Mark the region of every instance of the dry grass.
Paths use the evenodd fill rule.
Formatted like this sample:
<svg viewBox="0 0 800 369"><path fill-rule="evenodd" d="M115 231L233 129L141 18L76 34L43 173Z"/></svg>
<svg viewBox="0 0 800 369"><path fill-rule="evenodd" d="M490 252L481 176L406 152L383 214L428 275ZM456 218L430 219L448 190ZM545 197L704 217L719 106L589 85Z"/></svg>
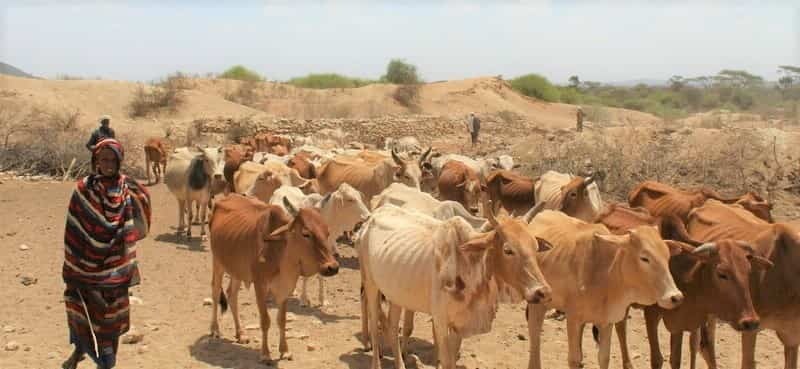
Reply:
<svg viewBox="0 0 800 369"><path fill-rule="evenodd" d="M184 102L179 82L176 81L172 82L165 82L165 84L147 89L142 86L139 87L128 107L129 111L129 116L133 118L146 116L155 113L163 111L175 112Z"/></svg>
<svg viewBox="0 0 800 369"><path fill-rule="evenodd" d="M259 82L250 80L248 80L241 83L235 91L225 94L225 99L232 102L243 105L253 107L256 105L259 99L258 94Z"/></svg>
<svg viewBox="0 0 800 369"><path fill-rule="evenodd" d="M419 85L415 84L405 84L397 87L392 96L399 104L407 108L411 108L417 105L417 101L419 96Z"/></svg>
<svg viewBox="0 0 800 369"><path fill-rule="evenodd" d="M550 141L543 136L533 135L524 144L514 148L523 163L533 163L530 175L537 176L548 170L577 174L584 170L586 161L590 160L594 170L604 172L607 176L601 184L602 190L616 199L624 199L629 191L637 184L648 179L684 186L707 185L740 193L751 190L766 193L773 192L783 178L775 162L770 145L752 131L738 130L722 133L710 141L697 139L679 134L662 134L648 130L632 128L620 128L610 132L598 132Z"/></svg>

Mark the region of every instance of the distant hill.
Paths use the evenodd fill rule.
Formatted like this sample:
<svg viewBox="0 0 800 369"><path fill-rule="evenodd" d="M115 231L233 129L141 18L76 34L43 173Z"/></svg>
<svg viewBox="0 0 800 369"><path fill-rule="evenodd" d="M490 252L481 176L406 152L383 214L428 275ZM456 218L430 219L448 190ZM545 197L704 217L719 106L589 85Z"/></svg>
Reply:
<svg viewBox="0 0 800 369"><path fill-rule="evenodd" d="M622 87L632 87L637 85L642 84L650 86L659 87L667 86L669 84L666 80L650 79L636 79L632 80L609 82L607 83L608 85Z"/></svg>
<svg viewBox="0 0 800 369"><path fill-rule="evenodd" d="M25 72L11 65L1 62L0 63L0 74L8 75L17 77L30 78L36 78L36 77Z"/></svg>

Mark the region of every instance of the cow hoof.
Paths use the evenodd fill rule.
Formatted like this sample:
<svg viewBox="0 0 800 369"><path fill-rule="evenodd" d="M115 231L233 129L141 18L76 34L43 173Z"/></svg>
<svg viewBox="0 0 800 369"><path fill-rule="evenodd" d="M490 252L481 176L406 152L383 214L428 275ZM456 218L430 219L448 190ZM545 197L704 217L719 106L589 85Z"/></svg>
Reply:
<svg viewBox="0 0 800 369"><path fill-rule="evenodd" d="M238 337L237 339L237 343L240 344L248 344L250 341L250 339L246 337Z"/></svg>
<svg viewBox="0 0 800 369"><path fill-rule="evenodd" d="M263 356L260 358L260 362L263 364L270 366L275 366L276 362L268 356Z"/></svg>
<svg viewBox="0 0 800 369"><path fill-rule="evenodd" d="M310 301L301 299L300 304L301 307L309 307L311 306Z"/></svg>
<svg viewBox="0 0 800 369"><path fill-rule="evenodd" d="M288 361L292 361L293 360L293 356L291 352L284 352L283 354L282 352L280 358Z"/></svg>
<svg viewBox="0 0 800 369"><path fill-rule="evenodd" d="M208 240L208 236L204 234L202 235L201 236L201 241L206 241Z"/></svg>

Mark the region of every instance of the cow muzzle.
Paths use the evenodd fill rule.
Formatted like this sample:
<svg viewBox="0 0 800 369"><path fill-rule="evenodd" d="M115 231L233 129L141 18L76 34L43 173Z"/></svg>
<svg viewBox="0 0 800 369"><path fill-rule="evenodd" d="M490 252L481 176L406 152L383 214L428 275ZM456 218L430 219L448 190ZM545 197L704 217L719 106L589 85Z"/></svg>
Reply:
<svg viewBox="0 0 800 369"><path fill-rule="evenodd" d="M527 290L525 294L525 298L527 302L533 304L546 303L551 301L552 296L552 292L550 286L540 286L535 288Z"/></svg>
<svg viewBox="0 0 800 369"><path fill-rule="evenodd" d="M760 324L760 323L759 319L750 317L751 318L745 318L741 320L737 323L737 327L734 327L738 330L743 331L753 331L758 329Z"/></svg>
<svg viewBox="0 0 800 369"><path fill-rule="evenodd" d="M678 306L683 302L684 298L683 294L680 292L669 294L657 301L657 304L661 307L667 309L672 309Z"/></svg>
<svg viewBox="0 0 800 369"><path fill-rule="evenodd" d="M320 274L323 276L328 277L333 276L337 274L339 269L339 265L336 261L332 263L327 263L322 265L320 270Z"/></svg>

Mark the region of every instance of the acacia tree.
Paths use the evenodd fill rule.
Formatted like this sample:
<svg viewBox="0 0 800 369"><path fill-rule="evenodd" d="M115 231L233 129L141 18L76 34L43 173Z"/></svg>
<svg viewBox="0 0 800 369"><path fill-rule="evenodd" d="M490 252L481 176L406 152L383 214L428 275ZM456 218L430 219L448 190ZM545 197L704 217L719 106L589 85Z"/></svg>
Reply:
<svg viewBox="0 0 800 369"><path fill-rule="evenodd" d="M571 87L577 89L578 89L581 83L581 82L578 76L577 75L573 75L568 78L569 83L569 87Z"/></svg>

